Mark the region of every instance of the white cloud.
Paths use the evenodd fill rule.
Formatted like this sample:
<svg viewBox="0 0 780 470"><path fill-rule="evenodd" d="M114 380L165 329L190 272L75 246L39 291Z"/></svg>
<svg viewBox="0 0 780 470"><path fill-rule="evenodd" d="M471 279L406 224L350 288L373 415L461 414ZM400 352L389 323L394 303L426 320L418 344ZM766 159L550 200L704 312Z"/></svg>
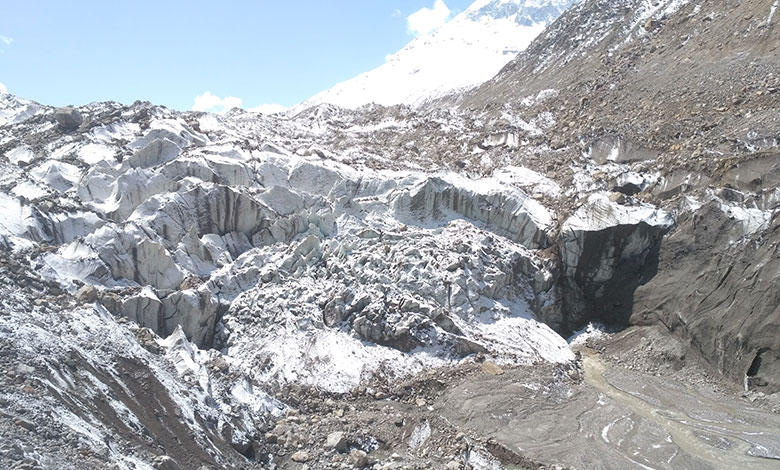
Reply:
<svg viewBox="0 0 780 470"><path fill-rule="evenodd" d="M200 111L222 113L236 107L241 108L243 101L241 98L230 96L223 98L213 95L208 91L194 98L193 111Z"/></svg>
<svg viewBox="0 0 780 470"><path fill-rule="evenodd" d="M449 18L450 14L450 10L446 5L443 0L435 0L434 4L432 8L425 7L419 10L407 17L407 27L409 32L416 35L423 35L432 31L445 23Z"/></svg>
<svg viewBox="0 0 780 470"><path fill-rule="evenodd" d="M6 46L10 46L13 42L13 38L1 35L0 36L0 42L4 43Z"/></svg>
<svg viewBox="0 0 780 470"><path fill-rule="evenodd" d="M7 93L7 89L3 83L1 81L0 84L0 94L5 93Z"/></svg>
<svg viewBox="0 0 780 470"><path fill-rule="evenodd" d="M268 115L283 112L288 108L280 104L264 104L262 105L248 109L247 111L260 113Z"/></svg>

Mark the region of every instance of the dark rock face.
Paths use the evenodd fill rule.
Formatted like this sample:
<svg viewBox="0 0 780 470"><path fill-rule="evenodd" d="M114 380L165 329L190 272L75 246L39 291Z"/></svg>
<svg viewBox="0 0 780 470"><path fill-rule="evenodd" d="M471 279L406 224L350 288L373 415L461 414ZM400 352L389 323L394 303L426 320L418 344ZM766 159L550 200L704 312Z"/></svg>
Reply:
<svg viewBox="0 0 780 470"><path fill-rule="evenodd" d="M77 129L83 123L83 119L79 111L72 107L65 107L61 108L57 108L54 113L54 117L61 129L65 131L72 131Z"/></svg>
<svg viewBox="0 0 780 470"><path fill-rule="evenodd" d="M679 223L678 228L664 240L660 252L658 273L651 281L637 289L631 322L637 324L662 323L671 331L683 337L726 376L749 387L772 393L780 390L780 218L776 215L767 230L747 238L737 239L741 222L728 215L715 203L709 203Z"/></svg>
<svg viewBox="0 0 780 470"><path fill-rule="evenodd" d="M569 332L595 320L611 324L624 325L628 323L633 303L634 290L655 275L659 250L666 227L654 226L641 222L634 225L618 225L597 231L571 230L562 233L559 243L562 267L560 282L563 305L562 317L558 325L553 325L560 331Z"/></svg>

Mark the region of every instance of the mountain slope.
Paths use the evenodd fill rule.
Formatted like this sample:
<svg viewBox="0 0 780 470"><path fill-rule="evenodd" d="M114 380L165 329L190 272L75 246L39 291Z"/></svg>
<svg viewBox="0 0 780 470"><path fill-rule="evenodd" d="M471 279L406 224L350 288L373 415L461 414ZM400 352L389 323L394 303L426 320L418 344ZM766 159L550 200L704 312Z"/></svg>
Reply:
<svg viewBox="0 0 780 470"><path fill-rule="evenodd" d="M776 258L778 242L780 126L780 49L777 1L702 1L588 0L573 7L495 77L469 93L451 98L465 109L480 112L490 122L505 126L522 141L526 133L510 125L511 121L529 122L544 115L552 123L542 141L557 151L545 155L544 166L566 174L577 160L600 166L616 165L636 174L653 174L651 180L630 188L617 180L614 187L675 213L678 224L659 246L658 263L646 267L646 276L632 298L616 300L615 305L596 305L590 313L595 317L620 310L622 321L638 324L661 323L685 339L723 373L749 388L759 386L768 391L780 391L780 351L776 339L780 333L780 312L777 308L780 279ZM567 316L581 311L568 305Z"/></svg>
<svg viewBox="0 0 780 470"><path fill-rule="evenodd" d="M388 56L386 63L377 68L320 93L295 108L299 109L327 102L346 108L355 108L372 102L388 106L398 104L415 105L459 89L472 87L492 77L510 60L522 50L575 0L478 0L465 11L433 32L415 39L397 53Z"/></svg>

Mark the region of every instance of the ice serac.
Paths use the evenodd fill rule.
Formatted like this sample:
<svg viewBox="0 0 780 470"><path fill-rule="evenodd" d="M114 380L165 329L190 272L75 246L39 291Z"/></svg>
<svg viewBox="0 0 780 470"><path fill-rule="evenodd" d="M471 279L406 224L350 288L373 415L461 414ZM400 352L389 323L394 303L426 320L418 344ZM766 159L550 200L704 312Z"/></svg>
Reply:
<svg viewBox="0 0 780 470"><path fill-rule="evenodd" d="M436 221L449 220L455 217L463 217L481 224L500 235L513 240L528 248L544 248L550 244L546 232L552 226L552 218L543 206L519 190L498 186L481 186L472 184L458 185L439 177L431 177L414 187L404 192L395 200L394 207L399 218L410 217L423 223Z"/></svg>
<svg viewBox="0 0 780 470"><path fill-rule="evenodd" d="M166 138L158 138L153 140L145 146L135 151L134 153L127 161L130 166L134 168L146 168L155 166L168 161L172 160L182 152L177 144Z"/></svg>
<svg viewBox="0 0 780 470"><path fill-rule="evenodd" d="M568 361L574 356L563 339L533 317L538 279L549 279L549 267L537 252L550 246L554 220L550 210L504 176L467 176L444 170L430 174L414 169L375 169L363 164L345 164L311 143L292 153L279 144L260 144L248 135L273 136L281 123L286 135L315 135L311 129L297 123L268 122L249 113L220 117L183 114L144 105L97 104L79 109L91 125L79 127L79 134L59 132L47 137L45 162L35 157L44 153L37 132L55 124L40 118L24 130L21 142L10 140L14 158L0 163L19 182L2 186L0 202L10 216L0 223L3 247L19 251L47 243L40 271L64 290L86 289L95 294L86 299L163 337L178 333L200 348L225 347L249 370L263 363L261 380L278 383L291 381L338 391L349 390L374 374L402 377L426 365L451 364L474 352L491 353L499 362ZM308 344L320 351L315 355L302 354ZM316 367L322 360L333 366L322 370Z"/></svg>
<svg viewBox="0 0 780 470"><path fill-rule="evenodd" d="M613 193L617 197L611 198L605 194L594 194L562 225L559 241L561 268L562 309L559 318L545 318L561 331L572 331L592 321L621 325L627 324L632 311L634 290L653 277L663 236L674 223L670 215L649 205L624 206L612 201L622 195Z"/></svg>
<svg viewBox="0 0 780 470"><path fill-rule="evenodd" d="M372 103L388 106L399 104L418 105L426 101L444 96L455 91L471 88L493 77L505 64L511 60L564 11L578 0L477 0L465 11L431 33L416 38L398 52L387 57L385 63L377 68L320 93L293 109L297 111L319 104L330 103L349 109Z"/></svg>

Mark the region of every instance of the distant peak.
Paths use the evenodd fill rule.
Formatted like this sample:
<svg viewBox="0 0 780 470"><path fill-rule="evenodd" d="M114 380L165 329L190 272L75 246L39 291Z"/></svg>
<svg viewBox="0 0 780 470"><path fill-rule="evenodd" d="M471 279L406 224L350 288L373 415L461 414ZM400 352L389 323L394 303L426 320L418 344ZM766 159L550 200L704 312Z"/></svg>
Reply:
<svg viewBox="0 0 780 470"><path fill-rule="evenodd" d="M529 26L540 23L549 24L571 5L579 0L478 0L465 12L467 17L474 20L486 17L497 19L514 18L518 25Z"/></svg>

